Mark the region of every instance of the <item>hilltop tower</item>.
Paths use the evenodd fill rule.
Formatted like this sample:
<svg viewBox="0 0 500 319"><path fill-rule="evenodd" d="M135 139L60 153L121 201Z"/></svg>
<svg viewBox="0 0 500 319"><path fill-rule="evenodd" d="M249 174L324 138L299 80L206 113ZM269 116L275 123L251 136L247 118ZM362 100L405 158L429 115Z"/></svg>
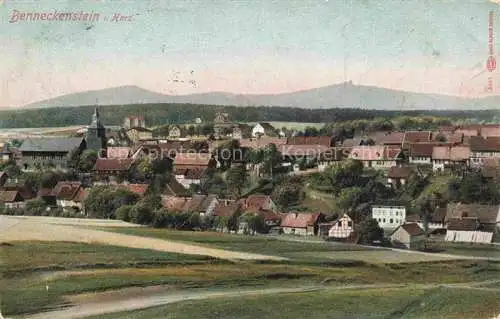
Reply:
<svg viewBox="0 0 500 319"><path fill-rule="evenodd" d="M106 148L106 138L105 136L106 130L100 119L98 108L96 107L93 114L91 124L88 126L85 139L86 143L87 149L91 149L99 152L100 151Z"/></svg>

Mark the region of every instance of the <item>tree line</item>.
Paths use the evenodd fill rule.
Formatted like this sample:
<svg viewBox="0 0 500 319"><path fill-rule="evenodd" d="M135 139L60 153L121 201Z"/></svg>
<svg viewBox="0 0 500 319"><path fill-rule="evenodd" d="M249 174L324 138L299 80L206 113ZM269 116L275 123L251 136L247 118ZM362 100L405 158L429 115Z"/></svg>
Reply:
<svg viewBox="0 0 500 319"><path fill-rule="evenodd" d="M154 104L109 105L100 107L101 118L106 125L121 125L125 116L136 115L143 115L148 126L177 123L193 123L194 118L200 118L205 122L212 122L217 112L224 112L229 113L232 121L241 122L257 122L266 121L289 122L305 122L318 123L363 120L372 120L376 118L415 117L443 117L455 120L473 118L479 121L489 121L495 116L500 115L500 110L470 111L441 111L437 110L417 111L391 111L348 108L312 109L285 107L267 107L263 106L249 107L223 106L191 104L175 104L164 103ZM0 111L0 128L60 127L58 126L85 125L89 123L95 106L81 106L79 107L62 107L38 109L4 110Z"/></svg>

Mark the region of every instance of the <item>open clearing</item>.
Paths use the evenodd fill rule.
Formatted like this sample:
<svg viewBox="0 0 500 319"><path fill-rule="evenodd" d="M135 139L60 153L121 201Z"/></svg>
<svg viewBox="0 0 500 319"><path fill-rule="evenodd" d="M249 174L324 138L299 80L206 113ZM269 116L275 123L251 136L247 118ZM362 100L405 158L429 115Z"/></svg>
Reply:
<svg viewBox="0 0 500 319"><path fill-rule="evenodd" d="M235 304L254 298L265 298L253 293L233 301L234 291L267 290L267 297L287 299L291 288L297 292L292 295L302 294L304 287L319 287L330 290L355 285L360 289L366 285L384 295L389 286L399 285L400 291L406 285L428 285L427 289L433 289L440 285L476 282L485 284L469 290L479 293L497 294L500 277L500 263L482 260L459 260L462 256L446 258L436 255L325 242L315 238L306 239L289 237L255 236L243 236L212 232L188 232L140 227L119 221L103 220L0 216L1 272L2 311L6 316L34 314L44 311L61 311L61 307L72 306L67 311L44 318L77 318L69 315L71 311L82 311L88 315L98 315L91 309L107 309L111 312L138 309L192 299L192 301L142 311L122 315L118 318L165 318L165 311L184 312L187 307L185 318L198 318L190 313L191 302L206 310L202 318L219 318L215 313L220 313L222 318L240 317L241 312L229 307L227 312L218 310L226 303ZM350 317L363 318L367 313L341 313L343 308L333 307L330 301L330 308L338 308L339 313L329 313L334 317ZM273 317L266 306L256 308L263 317ZM216 297L213 309L208 302L200 299ZM255 317L253 311L240 305L245 312ZM198 296L197 291L209 291ZM274 301L274 311L280 302ZM402 291L406 297L410 291ZM405 317L395 315L390 318Z"/></svg>
<svg viewBox="0 0 500 319"><path fill-rule="evenodd" d="M240 318L244 319L259 318L287 318L291 319L314 318L405 318L482 319L493 318L500 313L500 292L490 292L461 289L447 288L421 288L393 289L389 288L349 290L327 290L290 293L280 293L272 295L249 295L242 298L235 297L231 298L226 297L189 301L138 311L97 317L101 319L146 319L175 318L198 319L215 318L219 319Z"/></svg>
<svg viewBox="0 0 500 319"><path fill-rule="evenodd" d="M457 254L423 253L413 251L384 249L357 245L318 241L314 242L310 240L299 238L276 237L266 236L244 236L224 233L208 232L189 232L161 229L141 228L111 227L104 230L138 236L158 238L199 245L231 251L236 251L252 253L262 253L289 259L295 261L315 263L339 261L363 261L371 263L404 263L469 259L476 258L466 254L462 255ZM494 259L494 255L489 257Z"/></svg>
<svg viewBox="0 0 500 319"><path fill-rule="evenodd" d="M357 285L338 287L307 286L294 288L280 288L225 290L195 290L180 292L173 291L154 294L149 296L144 295L133 298L124 297L120 300L104 299L86 303L68 309L25 317L31 319L61 319L82 318L92 315L100 315L92 318L110 319L127 318L131 319L192 318L304 318L308 317L323 318L491 318L500 312L500 290L482 290L467 286L468 284L439 286L431 283L431 285ZM104 315L102 314L123 311L118 313ZM150 308L143 310L134 309Z"/></svg>
<svg viewBox="0 0 500 319"><path fill-rule="evenodd" d="M275 260L281 260L282 258L257 254L234 252L217 249L203 247L159 239L121 234L90 229L82 226L103 226L102 221L90 220L74 220L61 218L55 219L48 217L24 217L0 216L0 242L31 241L54 241L67 242L94 243L126 247L178 253L210 256L225 259ZM116 222L108 222L107 226L113 226ZM124 223L117 222L120 226Z"/></svg>

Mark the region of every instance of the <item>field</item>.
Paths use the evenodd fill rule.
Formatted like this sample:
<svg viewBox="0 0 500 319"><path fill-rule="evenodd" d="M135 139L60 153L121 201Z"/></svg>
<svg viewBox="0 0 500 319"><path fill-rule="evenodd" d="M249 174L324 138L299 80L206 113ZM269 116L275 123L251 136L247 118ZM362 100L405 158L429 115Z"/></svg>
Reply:
<svg viewBox="0 0 500 319"><path fill-rule="evenodd" d="M99 221L57 218L37 217L23 218L7 216L0 216L0 242L27 241L48 241L63 242L67 241L83 243L94 243L152 250L186 254L203 255L227 259L258 259L256 260L272 259L276 260L280 258L258 254L254 254L226 251L218 249L209 248L157 239L137 236L133 236L91 229L89 226L104 226L109 227L113 226L115 222L112 222L106 225ZM125 223L117 222L122 228Z"/></svg>
<svg viewBox="0 0 500 319"><path fill-rule="evenodd" d="M156 286L155 294L196 289L230 289L248 287L273 288L280 287L327 286L390 284L452 283L473 281L500 280L500 264L484 262L462 261L376 265L362 262L337 261L316 263L302 258L289 262L225 261L203 256L186 255L120 247L89 244L58 242L16 242L2 247L3 262L2 299L2 312L7 315L54 309L70 303L75 305L103 299L100 292L133 287L147 287ZM119 290L111 299L122 298L122 294ZM79 296L91 292L90 296Z"/></svg>
<svg viewBox="0 0 500 319"><path fill-rule="evenodd" d="M253 308L264 317L269 316L270 305L276 305L280 300L298 314L309 307L325 308L313 300L324 295L346 300L353 297L348 293L329 290L358 285L360 294L376 295L374 287L380 290L392 285L404 285L400 289L416 289L417 285L427 284L426 291L438 285L474 282L483 283L482 290L487 296L480 299L486 302L496 295L500 278L500 263L488 261L460 260L386 250L381 250L352 245L335 244L318 241L305 242L289 237L278 239L270 237L242 236L209 232L186 232L140 227L117 221L84 220L43 217L0 217L1 269L2 275L2 314L7 316L57 310L65 306L71 306L66 311L80 311L89 315L106 308L112 312L138 309L144 305L159 306L173 300L185 302L123 315L119 318L156 318L166 311L176 314L182 312L186 318L208 317L218 312L222 318L239 317L244 312L254 315ZM243 299L252 301L246 309L239 300L228 300L236 291L262 289L274 303L258 306L262 297L254 294ZM396 311L399 304L411 302L405 290L402 299L391 299L380 306L389 311ZM202 300L186 302L186 296L213 297L218 294L218 300L208 303ZM69 318L68 313L57 314L51 312L32 318ZM339 312L328 313L334 317L343 313L350 316L347 308L332 307L331 301L327 306ZM366 307L355 310L352 315L359 318L368 313L370 300ZM312 292L302 292L309 287L326 290L320 296ZM293 305L290 297L298 294L304 302ZM283 294L285 289L295 289L300 292ZM202 310L199 315L191 315L197 307ZM471 297L471 308L477 302Z"/></svg>
<svg viewBox="0 0 500 319"><path fill-rule="evenodd" d="M221 249L228 251L235 251L262 254L285 258L291 262L326 263L338 261L362 261L372 263L394 263L419 262L461 259L465 256L474 257L495 257L495 255L488 255L486 249L484 256L480 256L474 249L464 250L464 255L458 250L445 251L445 254L418 253L412 252L370 248L357 245L329 243L321 241L315 242L302 242L292 238L283 238L244 236L212 232L186 232L162 229L140 228L128 228L124 227L118 228L110 227L105 230L131 235L157 238ZM493 253L495 248L489 248Z"/></svg>
<svg viewBox="0 0 500 319"><path fill-rule="evenodd" d="M325 124L326 123L312 123L292 122L269 122L271 125L277 129L281 129L281 128L285 127L288 129L303 130L308 127L314 127L318 129L322 128Z"/></svg>
<svg viewBox="0 0 500 319"><path fill-rule="evenodd" d="M445 288L415 289L367 289L359 291L345 291L339 290L279 294L268 296L245 296L245 298L221 298L197 301L190 301L133 312L128 312L91 318L95 319L147 319L174 318L199 319L216 318L220 319L229 318L287 318L291 319L314 318L433 318L453 319L462 318L478 319L493 318L500 313L500 291L490 292Z"/></svg>

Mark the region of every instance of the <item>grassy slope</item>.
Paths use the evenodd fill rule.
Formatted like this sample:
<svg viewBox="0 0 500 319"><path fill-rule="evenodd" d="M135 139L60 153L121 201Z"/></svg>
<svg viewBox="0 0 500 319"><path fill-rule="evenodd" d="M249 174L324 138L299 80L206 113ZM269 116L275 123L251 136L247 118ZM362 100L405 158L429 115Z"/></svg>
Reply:
<svg viewBox="0 0 500 319"><path fill-rule="evenodd" d="M55 242L17 242L11 245L1 247L0 268L2 275L2 284L0 290L2 294L2 312L6 314L39 309L44 306L58 301L61 294L66 293L133 285L141 283L145 284L148 280L139 280L135 278L122 276L112 277L109 273L105 276L97 277L88 276L86 282L75 283L71 277L62 280L48 279L44 280L42 275L48 271L59 270L92 269L90 268L112 269L128 267L179 266L219 262L215 259L203 256L187 255L121 247L75 243ZM52 286L48 294L45 288L46 283Z"/></svg>
<svg viewBox="0 0 500 319"><path fill-rule="evenodd" d="M54 242L17 242L9 246L3 246L1 252L3 262L0 266L0 270L6 275L12 273L30 272L36 270L50 270L54 268L59 270L63 269L105 267L123 267L144 264L151 265L197 263L202 263L216 260L215 258L193 255L187 255L164 252L152 252L147 249L138 249L114 246L98 245L80 243Z"/></svg>
<svg viewBox="0 0 500 319"><path fill-rule="evenodd" d="M373 249L355 245L343 244L336 245L320 241L314 243L308 242L301 242L280 240L275 238L258 236L244 236L225 233L213 232L193 232L179 231L164 229L140 228L106 228L102 230L140 236L151 237L182 242L215 248L228 250L263 254L286 257L290 257L296 259L300 259L300 252L306 252L311 254L324 252L323 253L342 251L364 251ZM329 260L324 258L321 260Z"/></svg>
<svg viewBox="0 0 500 319"><path fill-rule="evenodd" d="M480 257L495 258L500 258L500 246L496 245L478 244L456 243L446 242L436 242L433 244L440 249L443 253L450 254L470 256Z"/></svg>
<svg viewBox="0 0 500 319"><path fill-rule="evenodd" d="M391 290L387 289L354 291L328 291L301 293L282 294L270 296L252 296L239 299L233 298L214 299L201 301L192 301L138 311L98 317L101 319L152 319L169 318L204 319L215 318L219 319L230 318L286 318L290 319L315 318L441 318L466 318L470 319L479 318L491 318L500 312L500 292L464 291L453 289L438 288L427 290L416 289L398 290Z"/></svg>
<svg viewBox="0 0 500 319"><path fill-rule="evenodd" d="M284 286L311 284L359 284L388 283L459 282L500 278L500 264L472 261L381 265L372 265L361 262L340 262L337 257L331 260L331 255L355 253L365 254L373 251L341 251L341 249L357 249L352 246L332 246L322 243L304 243L280 241L270 238L237 236L217 233L200 233L136 228L119 230L138 235L180 240L215 247L291 256L292 260L281 263L261 263L247 262L233 263L214 260L210 258L119 247L69 243L19 242L11 246L2 246L3 272L8 275L3 279L2 310L4 314L13 314L38 310L61 303L64 295L134 286L146 286L166 284L179 288L201 287ZM39 273L55 265L67 270L62 272ZM50 288L48 293L45 288L48 283Z"/></svg>

